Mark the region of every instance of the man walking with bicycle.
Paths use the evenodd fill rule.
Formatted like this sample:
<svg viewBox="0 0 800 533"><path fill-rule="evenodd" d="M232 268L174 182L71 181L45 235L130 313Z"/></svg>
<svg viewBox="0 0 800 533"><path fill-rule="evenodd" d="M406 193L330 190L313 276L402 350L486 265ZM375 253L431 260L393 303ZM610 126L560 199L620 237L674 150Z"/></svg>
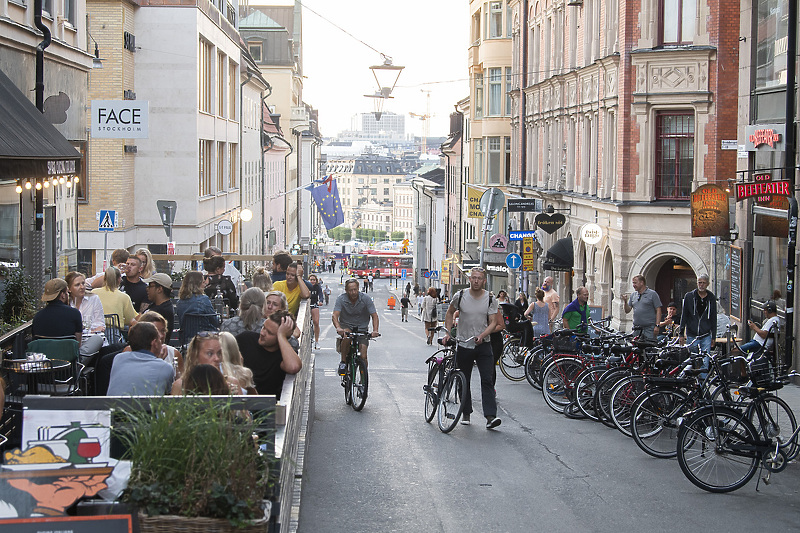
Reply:
<svg viewBox="0 0 800 533"><path fill-rule="evenodd" d="M332 322L340 338L339 343L339 349L341 360L338 370L339 375L345 375L347 367L346 359L350 349L351 339L344 334L356 328L362 332L366 332L371 318L372 324L371 338L379 336L379 318L372 299L364 293L359 292L359 284L357 280L351 279L345 283L345 293L338 296L335 302L332 317ZM367 363L367 352L369 337L361 337L359 341L360 345L361 358Z"/></svg>
<svg viewBox="0 0 800 533"><path fill-rule="evenodd" d="M470 382L473 363L477 364L480 375L482 404L487 429L493 429L501 425L501 419L497 418L497 408L494 385L492 381L494 362L489 336L494 331L497 318L498 302L484 287L486 282L486 274L482 268L476 267L471 270L469 278L470 288L459 291L452 300L446 314L445 322L447 333L453 329L455 311L459 311L459 318L456 336L461 342L457 350L456 359L458 367L463 373L466 379L466 389L463 393L464 410L461 423L469 425L472 406ZM445 345L450 339L450 335L446 334L443 339Z"/></svg>

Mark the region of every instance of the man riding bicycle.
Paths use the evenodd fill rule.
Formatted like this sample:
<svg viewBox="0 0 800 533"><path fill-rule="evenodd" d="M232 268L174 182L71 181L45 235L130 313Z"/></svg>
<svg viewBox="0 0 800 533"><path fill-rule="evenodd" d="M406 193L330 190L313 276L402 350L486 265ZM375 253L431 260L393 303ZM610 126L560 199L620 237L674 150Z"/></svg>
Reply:
<svg viewBox="0 0 800 533"><path fill-rule="evenodd" d="M339 344L339 352L341 356L341 360L338 370L339 375L344 375L346 371L346 359L350 349L351 341L345 334L357 328L360 332L366 332L371 317L372 321L372 331L370 337L365 336L359 338L361 357L367 364L367 351L369 338L379 336L379 318L372 300L369 296L359 291L359 284L357 280L351 279L345 283L345 293L338 296L335 302L332 317L332 322L338 334L341 338Z"/></svg>

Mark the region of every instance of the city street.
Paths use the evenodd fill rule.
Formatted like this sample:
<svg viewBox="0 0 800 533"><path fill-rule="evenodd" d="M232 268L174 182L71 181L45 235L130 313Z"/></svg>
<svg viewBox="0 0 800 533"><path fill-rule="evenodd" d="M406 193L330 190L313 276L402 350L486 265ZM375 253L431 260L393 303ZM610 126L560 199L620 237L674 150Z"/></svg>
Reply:
<svg viewBox="0 0 800 533"><path fill-rule="evenodd" d="M334 350L335 331L330 320L335 297L343 291L338 273L320 276L331 283L331 304L321 308L321 349L317 351L315 374L316 397L315 417L306 456L299 528L301 532L434 531L695 531L702 528L717 531L749 530L796 531L800 510L800 466L793 464L756 490L756 478L733 494L713 495L696 488L683 475L676 460L659 460L642 453L632 441L617 431L594 422L568 419L546 407L541 395L526 382L512 383L498 372L497 397L502 425L495 431L486 430L481 420L477 370L473 373L474 409L472 426L459 425L449 434L441 434L436 424L423 421L423 387L426 371L425 360L434 350L425 343L422 323L417 319L415 305L407 324L400 321L399 303L395 310L388 310L389 281L376 279L373 295L380 317L381 337L369 347L369 397L362 413L347 407L336 369L338 357ZM790 386L781 394L800 414L800 387Z"/></svg>

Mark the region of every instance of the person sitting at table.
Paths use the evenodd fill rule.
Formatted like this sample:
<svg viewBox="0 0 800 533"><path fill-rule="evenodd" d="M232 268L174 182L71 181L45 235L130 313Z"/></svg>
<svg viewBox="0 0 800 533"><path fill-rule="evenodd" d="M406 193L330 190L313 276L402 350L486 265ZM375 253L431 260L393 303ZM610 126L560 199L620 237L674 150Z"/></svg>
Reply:
<svg viewBox="0 0 800 533"><path fill-rule="evenodd" d="M287 311L276 311L268 316L262 328L260 333L245 331L236 338L245 366L253 371L255 386L258 394L274 395L279 399L286 374L296 374L302 369L302 361L288 341L295 327L294 320Z"/></svg>
<svg viewBox="0 0 800 533"><path fill-rule="evenodd" d="M121 279L121 272L115 267L110 267L106 270L102 288L91 291L98 296L101 302L105 315L116 315L121 328L135 324L135 319L137 315L132 303L130 296L119 290Z"/></svg>
<svg viewBox="0 0 800 533"><path fill-rule="evenodd" d="M261 289L264 293L271 291L273 286L273 282L269 274L263 266L259 266L261 267L257 267L252 277L252 286Z"/></svg>
<svg viewBox="0 0 800 533"><path fill-rule="evenodd" d="M81 272L72 271L64 277L68 287L69 299L69 305L80 311L84 325L82 342L80 348L81 355L87 356L99 352L106 342L104 333L105 327L104 311L99 298L90 292L86 293L85 282L85 277Z"/></svg>
<svg viewBox="0 0 800 533"><path fill-rule="evenodd" d="M223 300L230 310L238 308L239 304L239 299L236 288L230 276L224 275L226 267L226 261L222 256L216 255L203 260L204 268L207 272L207 283L204 292L211 299L215 298L218 291L222 296Z"/></svg>
<svg viewBox="0 0 800 533"><path fill-rule="evenodd" d="M263 291L255 286L246 290L241 296L238 315L223 321L220 330L230 332L234 337L245 330L254 331L260 331L264 319L262 310L265 302L265 296Z"/></svg>
<svg viewBox="0 0 800 533"><path fill-rule="evenodd" d="M80 343L82 339L83 321L80 311L69 306L68 286L65 280L57 277L46 282L42 299L47 304L44 308L37 312L33 319L32 330L34 338L73 338Z"/></svg>
<svg viewBox="0 0 800 533"><path fill-rule="evenodd" d="M209 364L201 364L192 368L190 372L185 376L184 381L183 394L208 395L229 395L231 392L225 378L219 369Z"/></svg>
<svg viewBox="0 0 800 533"><path fill-rule="evenodd" d="M272 313L279 310L288 311L288 301L285 294L280 291L274 290L267 293L263 310L263 314L264 318L268 317ZM299 351L299 339L301 332L299 328L296 326L292 336L289 340L290 344L294 349L295 351Z"/></svg>
<svg viewBox="0 0 800 533"><path fill-rule="evenodd" d="M120 353L114 360L112 368L108 390L108 396L156 396L168 393L174 381L175 374L173 366L158 357L162 349L161 337L155 325L148 322L140 322L131 327L127 337L132 351Z"/></svg>
<svg viewBox="0 0 800 533"><path fill-rule="evenodd" d="M189 333L193 334L199 331L206 331L218 329L220 323L210 299L204 294L203 290L205 283L204 278L202 273L198 271L191 271L185 275L179 290L179 300L176 308L181 329L184 329L184 317L186 314L209 315L214 315L205 317L197 324L195 330Z"/></svg>
<svg viewBox="0 0 800 533"><path fill-rule="evenodd" d="M253 380L253 375L252 370L244 366L242 357L235 336L228 332L220 332L220 341L222 348L222 356L221 371L226 378L232 378L237 380L240 390L233 393L235 394L257 394Z"/></svg>
<svg viewBox="0 0 800 533"><path fill-rule="evenodd" d="M155 312L159 314L166 320L167 334L164 343L168 344L171 338L174 327L174 307L171 300L172 286L172 280L169 275L162 273L156 273L144 280L147 284L147 296L151 303L146 308L142 313L151 312ZM136 321L139 320L140 314Z"/></svg>
<svg viewBox="0 0 800 533"><path fill-rule="evenodd" d="M184 377L190 375L194 367L201 364L208 364L220 369L223 360L222 347L220 340L220 334L216 332L200 331L192 340L189 344L185 355L184 370L181 378L176 380L172 386L172 395L178 395L183 394L185 383ZM239 391L238 381L234 378L230 377L226 377L229 387L228 394L232 390Z"/></svg>

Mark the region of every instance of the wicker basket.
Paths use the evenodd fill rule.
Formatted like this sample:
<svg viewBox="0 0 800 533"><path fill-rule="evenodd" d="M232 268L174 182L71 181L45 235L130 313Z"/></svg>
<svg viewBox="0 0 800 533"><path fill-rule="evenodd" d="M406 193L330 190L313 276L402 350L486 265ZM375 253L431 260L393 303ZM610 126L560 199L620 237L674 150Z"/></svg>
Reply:
<svg viewBox="0 0 800 533"><path fill-rule="evenodd" d="M266 533L270 527L267 519L254 520L252 524L239 528L232 526L228 520L202 517L186 517L169 515L150 516L139 514L140 533Z"/></svg>

